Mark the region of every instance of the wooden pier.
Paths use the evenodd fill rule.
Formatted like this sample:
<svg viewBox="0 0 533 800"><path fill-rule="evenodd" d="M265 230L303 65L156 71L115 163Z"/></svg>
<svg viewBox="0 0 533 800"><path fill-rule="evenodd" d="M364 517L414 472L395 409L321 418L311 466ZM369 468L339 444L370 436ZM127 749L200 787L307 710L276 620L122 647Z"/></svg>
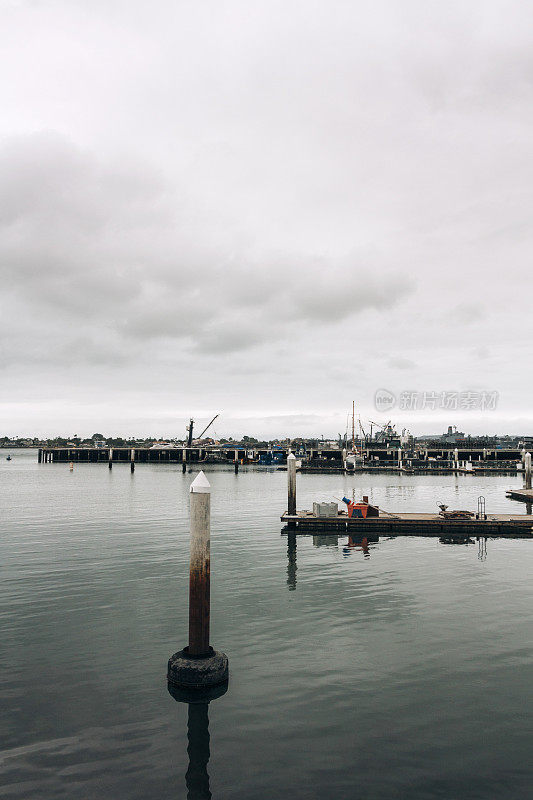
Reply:
<svg viewBox="0 0 533 800"><path fill-rule="evenodd" d="M317 517L310 511L300 511L295 514L284 513L280 520L287 526L284 532L313 535L330 532L344 532L364 536L381 534L411 536L439 537L456 535L461 536L470 535L484 537L533 538L533 515L505 514L489 514L486 519L445 519L438 514L424 513L400 513L393 515L368 518L349 518L346 512L341 512L335 517Z"/></svg>

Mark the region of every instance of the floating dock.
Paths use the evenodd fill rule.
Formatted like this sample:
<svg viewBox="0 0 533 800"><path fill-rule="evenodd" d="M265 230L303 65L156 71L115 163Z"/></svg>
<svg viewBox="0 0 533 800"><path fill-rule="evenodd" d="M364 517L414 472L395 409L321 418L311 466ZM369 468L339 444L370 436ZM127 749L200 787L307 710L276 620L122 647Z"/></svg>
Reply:
<svg viewBox="0 0 533 800"><path fill-rule="evenodd" d="M521 489L512 489L508 490L506 494L508 498L515 500L522 501L528 503L533 503L533 489L519 488Z"/></svg>
<svg viewBox="0 0 533 800"><path fill-rule="evenodd" d="M533 538L533 515L505 514L489 514L486 519L445 519L438 514L424 513L400 513L393 515L368 518L349 518L346 512L341 512L335 517L318 517L310 511L299 511L294 514L284 513L280 520L287 526L285 532L290 531L294 533L314 535L318 532L342 532L364 536L369 536L381 534L434 537L470 535L484 537Z"/></svg>

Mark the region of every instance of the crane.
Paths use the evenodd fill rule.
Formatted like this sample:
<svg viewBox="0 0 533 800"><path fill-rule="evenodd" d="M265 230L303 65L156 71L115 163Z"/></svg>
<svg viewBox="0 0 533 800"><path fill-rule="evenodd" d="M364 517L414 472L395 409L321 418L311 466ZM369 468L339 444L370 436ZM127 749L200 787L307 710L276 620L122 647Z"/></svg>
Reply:
<svg viewBox="0 0 533 800"><path fill-rule="evenodd" d="M198 438L201 439L209 428L210 428L214 421L218 418L219 414L218 414L213 417L213 418L209 423L204 429Z"/></svg>
<svg viewBox="0 0 533 800"><path fill-rule="evenodd" d="M385 431L389 428L391 421L390 419L386 424L383 424L375 421L369 420L371 424L376 426L382 429L382 430L379 435L383 435Z"/></svg>

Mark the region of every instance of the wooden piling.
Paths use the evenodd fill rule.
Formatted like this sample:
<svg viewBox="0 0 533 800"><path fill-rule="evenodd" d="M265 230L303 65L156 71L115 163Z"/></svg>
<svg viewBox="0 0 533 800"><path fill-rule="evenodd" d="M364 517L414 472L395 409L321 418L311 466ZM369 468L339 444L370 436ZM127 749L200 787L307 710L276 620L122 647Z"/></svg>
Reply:
<svg viewBox="0 0 533 800"><path fill-rule="evenodd" d="M169 683L182 689L203 691L211 687L227 686L229 671L228 659L225 653L218 652L211 647L209 641L210 601L210 486L202 470L197 476L190 486L190 564L189 587L189 642L187 647L171 656L168 663L167 676Z"/></svg>
<svg viewBox="0 0 533 800"><path fill-rule="evenodd" d="M202 470L191 484L190 491L190 565L189 588L189 655L194 656L202 656L209 653L210 590L210 485Z"/></svg>
<svg viewBox="0 0 533 800"><path fill-rule="evenodd" d="M234 453L234 466L235 474L238 474L239 468L238 450L235 450Z"/></svg>
<svg viewBox="0 0 533 800"><path fill-rule="evenodd" d="M288 490L288 515L296 515L296 458L293 453L290 453L287 459Z"/></svg>
<svg viewBox="0 0 533 800"><path fill-rule="evenodd" d="M185 474L186 472L187 466L186 462L187 454L185 447L182 450L182 473Z"/></svg>
<svg viewBox="0 0 533 800"><path fill-rule="evenodd" d="M108 455L108 468L111 470L113 466L113 448L109 448Z"/></svg>
<svg viewBox="0 0 533 800"><path fill-rule="evenodd" d="M131 448L130 455L130 468L132 474L135 470L135 448Z"/></svg>
<svg viewBox="0 0 533 800"><path fill-rule="evenodd" d="M532 458L531 453L527 452L525 455L524 463L525 477L525 489L532 489Z"/></svg>
<svg viewBox="0 0 533 800"><path fill-rule="evenodd" d="M42 450L43 449L39 448L38 453L38 463L40 464L42 461Z"/></svg>

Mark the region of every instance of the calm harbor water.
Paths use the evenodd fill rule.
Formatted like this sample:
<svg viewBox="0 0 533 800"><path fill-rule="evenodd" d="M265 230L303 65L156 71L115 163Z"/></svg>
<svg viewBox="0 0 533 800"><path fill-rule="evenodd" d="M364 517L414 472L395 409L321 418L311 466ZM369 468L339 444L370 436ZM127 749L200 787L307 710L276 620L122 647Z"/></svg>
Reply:
<svg viewBox="0 0 533 800"><path fill-rule="evenodd" d="M216 799L395 798L531 798L533 648L533 541L488 540L487 545L445 545L436 539L382 538L367 550L348 546L347 537L298 537L296 547L281 534L280 513L286 508L286 472L207 468L212 488L212 644L230 656L229 691L204 709L191 712L189 754L187 736L189 708L168 695L165 678L167 657L187 642L188 487L194 474L181 475L180 466L138 465L132 476L127 465L75 465L38 465L35 451L0 451L0 600L1 798L121 798L209 798ZM387 510L435 511L437 501L475 510L478 494L486 496L488 512L525 512L524 505L507 500L504 489L521 483L518 477L360 475L298 475L298 507L309 508L313 501L364 493Z"/></svg>

